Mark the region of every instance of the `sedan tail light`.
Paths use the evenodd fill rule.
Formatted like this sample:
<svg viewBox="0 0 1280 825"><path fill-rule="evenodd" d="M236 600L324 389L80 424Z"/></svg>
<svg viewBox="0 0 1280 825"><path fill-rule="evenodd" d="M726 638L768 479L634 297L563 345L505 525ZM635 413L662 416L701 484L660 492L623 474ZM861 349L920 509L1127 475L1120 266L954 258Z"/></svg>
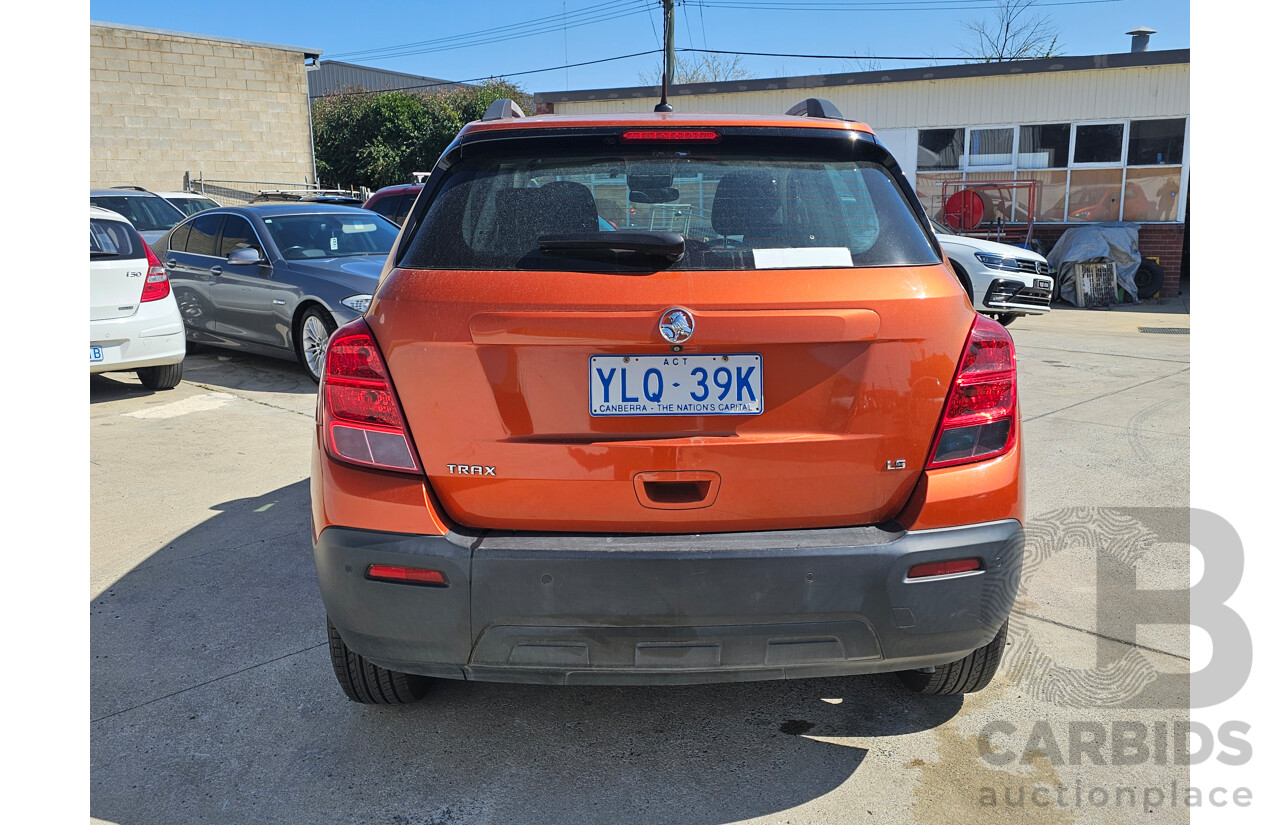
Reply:
<svg viewBox="0 0 1280 825"><path fill-rule="evenodd" d="M165 268L150 246L144 240L143 243L148 263L148 268L141 297L141 302L148 302L162 299L170 295L170 285Z"/></svg>
<svg viewBox="0 0 1280 825"><path fill-rule="evenodd" d="M1010 451L1015 440L1016 390L1016 361L1012 338L1004 327L995 321L979 314L972 325L962 358L947 399L926 470L993 458Z"/></svg>
<svg viewBox="0 0 1280 825"><path fill-rule="evenodd" d="M354 464L392 471L421 474L422 470L412 445L401 408L384 361L368 326L362 318L337 329L329 340L324 358L324 369L320 391L322 428L326 449L333 458Z"/></svg>

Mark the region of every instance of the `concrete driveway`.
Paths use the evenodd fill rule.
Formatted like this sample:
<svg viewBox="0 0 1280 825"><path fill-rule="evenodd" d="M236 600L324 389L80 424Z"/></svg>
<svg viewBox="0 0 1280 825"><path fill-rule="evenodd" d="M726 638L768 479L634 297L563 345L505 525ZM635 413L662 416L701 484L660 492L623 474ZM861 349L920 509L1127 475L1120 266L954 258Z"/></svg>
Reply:
<svg viewBox="0 0 1280 825"><path fill-rule="evenodd" d="M172 392L149 393L130 375L91 376L91 815L113 823L553 823L822 823L1187 822L1188 767L1177 763L1173 739L1187 715L1188 630L1133 622L1148 613L1141 599L1103 598L1111 612L1094 610L1098 568L1109 588L1127 568L1141 589L1178 589L1188 580L1185 513L1189 500L1189 335L1141 333L1138 327L1189 328L1185 300L1129 311L1064 310L1016 322L1032 547L1003 668L989 689L962 699L910 695L892 676L667 688L568 688L444 682L421 704L393 709L348 703L332 676L308 535L308 461L316 390L296 364L209 350L188 357L184 382Z"/></svg>

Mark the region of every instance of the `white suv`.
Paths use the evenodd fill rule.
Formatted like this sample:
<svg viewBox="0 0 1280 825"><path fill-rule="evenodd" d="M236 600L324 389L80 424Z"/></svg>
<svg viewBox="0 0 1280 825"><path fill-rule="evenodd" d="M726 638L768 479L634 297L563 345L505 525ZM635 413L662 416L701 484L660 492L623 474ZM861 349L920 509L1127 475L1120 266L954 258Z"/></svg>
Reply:
<svg viewBox="0 0 1280 825"><path fill-rule="evenodd" d="M1044 257L1025 248L957 234L939 221L931 221L939 242L958 278L968 291L975 311L994 317L1006 327L1019 316L1044 314L1050 312L1050 302L1053 292L1053 281L1048 263Z"/></svg>
<svg viewBox="0 0 1280 825"><path fill-rule="evenodd" d="M180 382L185 351L185 336L181 316L162 263L130 223L122 215L90 205L90 372L135 371L144 386L152 390L171 389Z"/></svg>

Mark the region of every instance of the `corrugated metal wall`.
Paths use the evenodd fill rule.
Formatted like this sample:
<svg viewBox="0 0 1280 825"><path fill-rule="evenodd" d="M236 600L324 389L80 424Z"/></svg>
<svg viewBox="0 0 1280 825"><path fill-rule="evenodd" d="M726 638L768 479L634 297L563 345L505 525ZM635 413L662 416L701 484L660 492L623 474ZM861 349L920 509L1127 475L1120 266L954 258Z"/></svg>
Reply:
<svg viewBox="0 0 1280 825"><path fill-rule="evenodd" d="M332 61L320 61L319 68L308 72L309 93L311 97L338 92L352 86L371 91L377 91L413 88L425 91L441 91L460 86L435 78L391 72ZM445 84L445 85L422 87L427 84Z"/></svg>
<svg viewBox="0 0 1280 825"><path fill-rule="evenodd" d="M1189 114L1189 63L1171 65L972 78L961 78L814 88L798 86L781 89L713 94L672 96L671 101L676 110L737 113L780 113L808 95L830 99L847 118L863 121L877 129L920 128L987 124L1018 124L1123 118L1181 117ZM658 98L630 98L609 100L556 102L556 114L651 112Z"/></svg>

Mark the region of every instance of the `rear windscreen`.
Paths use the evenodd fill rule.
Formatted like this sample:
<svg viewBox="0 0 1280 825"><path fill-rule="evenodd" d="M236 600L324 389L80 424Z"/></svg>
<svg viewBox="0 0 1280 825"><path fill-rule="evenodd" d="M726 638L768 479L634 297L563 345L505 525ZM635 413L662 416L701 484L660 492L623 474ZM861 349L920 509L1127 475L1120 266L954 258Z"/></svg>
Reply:
<svg viewBox="0 0 1280 825"><path fill-rule="evenodd" d="M202 198L190 198L170 197L166 199L170 204L175 206L187 216L195 215L199 212L216 207L218 205L210 200Z"/></svg>
<svg viewBox="0 0 1280 825"><path fill-rule="evenodd" d="M142 240L130 225L116 220L101 220L90 218L90 260L129 259L145 258L146 254L142 246Z"/></svg>
<svg viewBox="0 0 1280 825"><path fill-rule="evenodd" d="M134 196L120 195L122 196L90 196L91 205L118 213L129 220L139 232L169 230L185 217L183 213L160 197Z"/></svg>
<svg viewBox="0 0 1280 825"><path fill-rule="evenodd" d="M939 260L899 186L883 166L870 161L777 159L699 149L696 153L641 153L612 157L520 157L511 153L465 157L450 167L443 189L437 193L400 265L425 269L571 269L593 270L663 268L707 270L897 266L935 264ZM599 246L608 249L607 232L675 232L684 238L685 255L673 264L618 251L605 255L541 248L538 241L548 236L598 233Z"/></svg>

